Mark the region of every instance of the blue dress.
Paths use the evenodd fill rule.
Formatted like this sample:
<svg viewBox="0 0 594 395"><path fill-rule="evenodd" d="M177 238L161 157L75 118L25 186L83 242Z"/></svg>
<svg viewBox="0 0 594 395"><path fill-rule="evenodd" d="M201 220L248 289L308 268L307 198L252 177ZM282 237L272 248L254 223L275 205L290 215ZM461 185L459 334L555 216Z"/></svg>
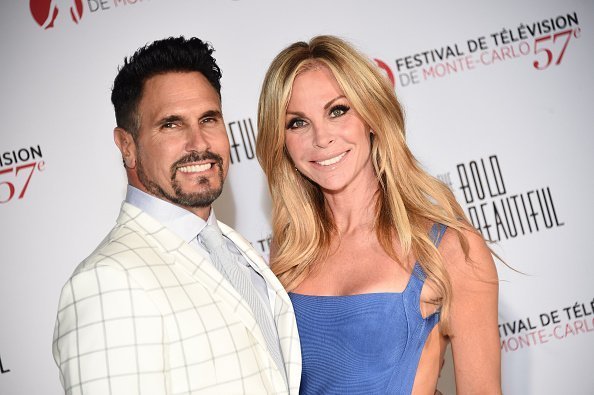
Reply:
<svg viewBox="0 0 594 395"><path fill-rule="evenodd" d="M289 293L294 307L301 344L303 366L300 394L411 394L420 356L428 335L439 320L439 311L423 318L420 311L420 295L426 276L417 261L405 290L400 293L373 293L343 296L313 296ZM436 223L431 230L431 237L437 247L446 229L445 226Z"/></svg>

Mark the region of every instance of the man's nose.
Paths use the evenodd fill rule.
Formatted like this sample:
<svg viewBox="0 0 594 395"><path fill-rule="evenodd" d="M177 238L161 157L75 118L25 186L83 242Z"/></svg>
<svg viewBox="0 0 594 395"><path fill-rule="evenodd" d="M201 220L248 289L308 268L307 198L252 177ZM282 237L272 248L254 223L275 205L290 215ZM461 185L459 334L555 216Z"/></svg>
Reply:
<svg viewBox="0 0 594 395"><path fill-rule="evenodd" d="M185 147L186 151L193 151L202 152L207 150L211 147L208 139L204 131L198 126L192 126L187 132L187 138Z"/></svg>

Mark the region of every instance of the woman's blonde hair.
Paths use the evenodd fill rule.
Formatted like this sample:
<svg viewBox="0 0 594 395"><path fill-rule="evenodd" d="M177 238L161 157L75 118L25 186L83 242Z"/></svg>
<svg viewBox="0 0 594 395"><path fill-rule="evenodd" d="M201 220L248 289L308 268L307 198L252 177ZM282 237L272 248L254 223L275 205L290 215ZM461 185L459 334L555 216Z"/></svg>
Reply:
<svg viewBox="0 0 594 395"><path fill-rule="evenodd" d="M397 237L405 257L413 253L441 296L441 329L446 328L451 296L451 284L440 255L428 234L428 223L442 223L456 232L466 256L468 256L468 243L462 231L473 230L450 189L422 169L406 145L403 112L390 83L368 59L343 40L332 36L316 36L309 43L296 42L279 53L270 66L265 77L259 101L258 120L257 156L268 180L272 201L272 224L273 232L271 268L289 292L294 289L308 274L314 262L323 260L328 253L331 236L336 230L331 212L327 209L321 189L294 169L293 163L285 147L285 117L294 79L302 71L321 65L325 66L330 70L353 107L374 133L371 144L371 158L379 186L375 211L375 227L380 244L390 257L401 263L393 247L393 239Z"/></svg>

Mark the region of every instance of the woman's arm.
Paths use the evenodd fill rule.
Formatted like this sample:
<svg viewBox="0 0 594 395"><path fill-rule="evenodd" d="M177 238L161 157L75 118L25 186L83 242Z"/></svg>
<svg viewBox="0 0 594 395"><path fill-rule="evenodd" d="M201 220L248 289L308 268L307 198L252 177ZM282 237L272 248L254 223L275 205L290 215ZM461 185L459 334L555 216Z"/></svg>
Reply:
<svg viewBox="0 0 594 395"><path fill-rule="evenodd" d="M469 260L465 257L455 232L448 231L444 237L442 251L445 265L451 280L453 294L451 302L449 335L451 339L457 394L501 394L501 360L498 327L498 278L496 268L491 253L482 237L469 231L464 231L469 245Z"/></svg>

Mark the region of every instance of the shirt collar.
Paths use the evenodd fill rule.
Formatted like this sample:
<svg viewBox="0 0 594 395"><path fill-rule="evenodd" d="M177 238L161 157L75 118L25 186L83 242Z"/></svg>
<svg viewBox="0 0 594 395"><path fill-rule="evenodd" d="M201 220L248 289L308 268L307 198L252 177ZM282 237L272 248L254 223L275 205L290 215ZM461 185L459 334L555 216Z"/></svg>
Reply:
<svg viewBox="0 0 594 395"><path fill-rule="evenodd" d="M202 230L207 224L217 224L216 217L212 206L207 222L197 215L181 207L169 202L144 192L139 189L129 185L127 187L126 202L135 206L145 212L165 226L188 243L194 239Z"/></svg>

